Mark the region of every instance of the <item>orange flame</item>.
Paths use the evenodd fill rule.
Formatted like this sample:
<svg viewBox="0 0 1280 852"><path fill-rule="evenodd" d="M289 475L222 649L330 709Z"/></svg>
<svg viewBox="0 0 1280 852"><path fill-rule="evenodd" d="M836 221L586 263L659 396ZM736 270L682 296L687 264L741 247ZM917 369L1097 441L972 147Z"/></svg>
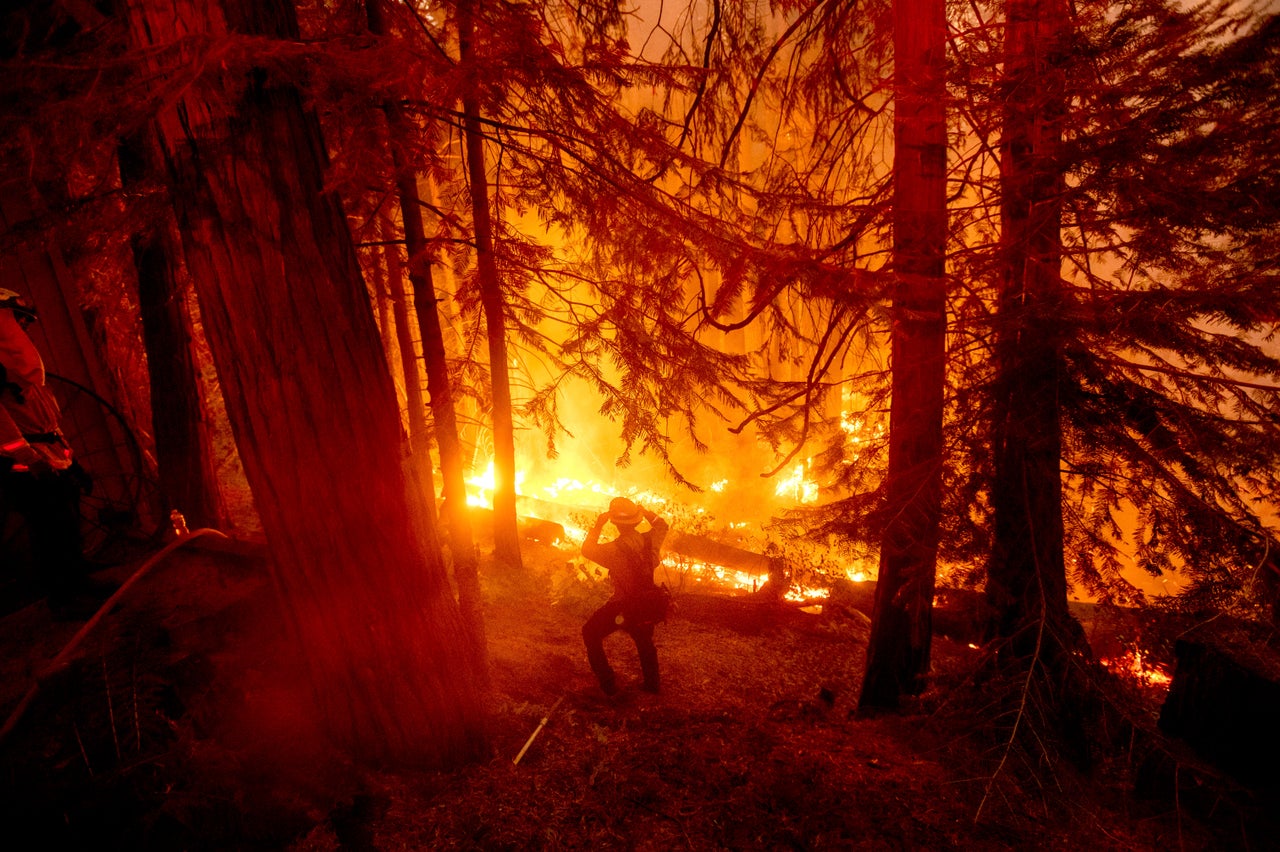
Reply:
<svg viewBox="0 0 1280 852"><path fill-rule="evenodd" d="M577 551L588 531L573 521L616 496L626 496L658 512L688 513L694 516L703 516L704 508L682 505L678 499L652 490L629 489L625 491L589 478L575 478L571 459L557 467L569 475L542 482L531 482L525 470L517 470L515 493L531 502L556 504L559 509L552 518L564 528L564 536L553 544L564 551ZM676 553L667 553L662 561L660 571L665 571L669 583L692 582L753 592L768 580L768 573L736 570L693 560ZM818 484L807 478L807 462L796 466L791 476L777 483L777 496L808 504L818 499ZM491 509L495 482L494 463L489 459L483 473L467 479L467 504ZM796 585L787 592L786 599L799 604L824 599L831 593L827 588ZM855 583L865 581L876 573L859 565L844 568L844 576ZM759 521L731 521L725 525L726 531L750 538L750 529ZM720 479L709 486L710 492L721 493L732 486L729 479Z"/></svg>
<svg viewBox="0 0 1280 852"><path fill-rule="evenodd" d="M802 463L796 465L790 476L779 481L775 489L775 495L782 497L788 497L802 503L813 503L818 499L819 487L817 483L806 476L806 464Z"/></svg>
<svg viewBox="0 0 1280 852"><path fill-rule="evenodd" d="M1134 650L1114 659L1106 659L1102 660L1103 665L1115 672L1131 678L1148 687L1161 686L1168 686L1172 680L1171 676L1161 667L1144 662L1141 651Z"/></svg>

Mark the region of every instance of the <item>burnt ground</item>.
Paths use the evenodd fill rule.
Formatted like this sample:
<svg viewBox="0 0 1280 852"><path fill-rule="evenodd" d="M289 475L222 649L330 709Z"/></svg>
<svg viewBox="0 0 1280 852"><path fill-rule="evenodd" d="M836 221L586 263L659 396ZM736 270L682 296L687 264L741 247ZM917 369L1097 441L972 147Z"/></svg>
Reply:
<svg viewBox="0 0 1280 852"><path fill-rule="evenodd" d="M852 604L812 615L704 594L682 593L677 614L657 631L664 681L660 697L641 692L635 650L621 633L606 645L625 689L613 700L599 694L582 653L579 625L606 593L564 569L563 553L530 547L528 581L515 588L487 587L492 686L492 758L451 773L356 769L327 747L302 708L301 662L287 651L261 556L184 548L153 569L83 643L71 665L51 675L46 666L82 625L53 621L43 602L16 602L0 620L0 709L6 716L41 674L39 694L0 749L7 848L248 849L1138 849L1273 848L1277 839L1248 810L1259 802L1202 772L1186 771L1200 795L1147 782L1143 796L1133 794L1139 748L1114 749L1084 775L1063 761L1006 748L1010 723L969 680L979 651L943 636L934 645L938 685L898 714L859 719L854 712L865 652L867 622ZM557 700L559 705L518 766L512 760ZM1157 696L1134 693L1134 712L1154 718ZM122 581L132 568L123 564L104 575Z"/></svg>

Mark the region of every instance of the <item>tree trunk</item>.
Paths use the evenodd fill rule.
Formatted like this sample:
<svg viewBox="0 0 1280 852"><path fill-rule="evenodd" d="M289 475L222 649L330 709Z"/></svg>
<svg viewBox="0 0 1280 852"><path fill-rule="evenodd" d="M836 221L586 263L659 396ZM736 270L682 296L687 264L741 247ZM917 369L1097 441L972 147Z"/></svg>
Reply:
<svg viewBox="0 0 1280 852"><path fill-rule="evenodd" d="M394 373L395 358L394 354L396 347L394 336L393 321L390 310L386 284L387 267L385 246L379 246L373 254L368 267L372 276L371 287L372 295L385 358L387 359L388 369Z"/></svg>
<svg viewBox="0 0 1280 852"><path fill-rule="evenodd" d="M180 510L190 528L210 527L223 528L228 517L219 487L204 392L192 344L192 322L185 289L179 277L180 242L168 217L151 231L134 235L132 246L150 386L152 424L161 491L169 509ZM156 140L148 134L138 134L122 142L118 163L125 187L157 176L161 166L157 161Z"/></svg>
<svg viewBox="0 0 1280 852"><path fill-rule="evenodd" d="M469 654L456 652L464 634L439 553L419 542L410 516L398 408L347 226L336 200L322 187L325 153L316 119L302 108L298 94L258 68L246 74L213 68L158 119L190 272L199 295L232 424L267 537L277 588L311 673L321 719L335 740L364 761L418 765L446 765L477 756L484 747L480 694ZM224 21L203 4L170 0L147 7L133 28L150 45L205 29L215 40L226 31L298 39L290 5L260 0L223 0Z"/></svg>
<svg viewBox="0 0 1280 852"><path fill-rule="evenodd" d="M491 420L493 435L495 483L493 500L495 560L509 569L522 568L516 513L514 423L506 335L505 304L495 257L483 135L478 101L474 88L469 88L463 98L464 132L476 247L477 274L486 324L491 380ZM463 65L475 63L474 42L474 11L472 3L462 3L459 10L459 42Z"/></svg>
<svg viewBox="0 0 1280 852"><path fill-rule="evenodd" d="M410 453L404 460L415 499L411 503L411 508L419 524L421 538L432 548L439 552L438 520L430 437L427 429L425 404L422 392L421 375L410 325L404 285L404 264L398 244L386 245L387 273L396 346L400 356L399 364L406 391L406 405L409 428ZM387 222L387 234L394 233L394 228Z"/></svg>
<svg viewBox="0 0 1280 852"><path fill-rule="evenodd" d="M413 178L402 173L398 179L411 261L409 274L426 362L428 385L442 472L443 515L448 532L460 607L482 670L487 666L487 642L479 577L479 561L466 501L465 468L441 324L437 312L437 301L420 210L417 188Z"/></svg>
<svg viewBox="0 0 1280 852"><path fill-rule="evenodd" d="M410 442L414 454L425 453L429 464L430 441L426 421L426 407L422 389L421 372L418 361L417 348L413 342L404 282L404 261L398 245L386 245L388 288L402 375L405 386ZM386 230L393 233L394 229L388 225Z"/></svg>
<svg viewBox="0 0 1280 852"><path fill-rule="evenodd" d="M466 501L464 463L442 328L433 278L431 258L421 211L421 200L413 168L404 159L403 151L393 145L392 154L408 258L408 270L423 353L442 476L443 513L458 594L458 602L476 660L477 668L487 682L487 641L479 576L479 561ZM370 27L374 33L386 35L389 30L383 0L369 0L368 11ZM385 108L393 139L414 131L400 108L392 103Z"/></svg>
<svg viewBox="0 0 1280 852"><path fill-rule="evenodd" d="M941 0L896 0L894 7L895 103L894 241L895 288L891 345L892 392L884 532L866 670L859 702L861 708L897 706L901 695L923 692L930 664L931 622L939 528L945 352L945 253L947 229L945 173L947 150L945 95L945 3Z"/></svg>
<svg viewBox="0 0 1280 852"><path fill-rule="evenodd" d="M1061 431L1058 396L1062 354L1058 319L1063 294L1060 280L1062 175L1057 160L1065 108L1065 84L1056 53L1066 27L1066 12L1061 0L1010 0L1005 44L1007 85L1001 169L1003 280L997 307L993 508L994 538L987 592L995 617L994 634L1004 642L1002 655L1019 662L1038 659L1050 666L1073 641L1075 630L1067 606L1060 467Z"/></svg>

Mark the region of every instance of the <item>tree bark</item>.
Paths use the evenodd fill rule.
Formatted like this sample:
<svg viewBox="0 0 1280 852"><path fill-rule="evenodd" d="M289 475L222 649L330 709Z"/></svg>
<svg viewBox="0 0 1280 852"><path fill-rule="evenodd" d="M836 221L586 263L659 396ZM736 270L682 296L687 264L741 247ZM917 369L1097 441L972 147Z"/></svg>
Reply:
<svg viewBox="0 0 1280 852"><path fill-rule="evenodd" d="M422 540L438 552L440 546L439 525L434 480L434 473L418 359L410 328L404 283L404 262L398 245L392 244L384 247L387 264L387 277L394 331L401 375L405 386L410 452L404 460L410 484L414 491L411 510L418 523ZM385 223L387 234L395 232L390 223Z"/></svg>
<svg viewBox="0 0 1280 852"><path fill-rule="evenodd" d="M929 670L932 632L931 621L939 532L945 354L946 161L947 157L945 66L946 25L944 0L896 0L894 7L895 117L894 211L894 264L896 277L892 317L892 392L885 515L872 628L868 645L867 666L859 702L861 708L893 708L903 694L920 694Z"/></svg>
<svg viewBox="0 0 1280 852"><path fill-rule="evenodd" d="M468 87L463 98L465 148L473 216L478 282L485 316L491 379L491 422L493 434L495 483L493 500L495 561L510 569L522 568L516 512L514 423L506 335L506 309L494 252L492 223L483 136L478 98L474 87ZM459 42L463 66L475 64L473 3L462 3L459 9Z"/></svg>
<svg viewBox="0 0 1280 852"><path fill-rule="evenodd" d="M479 575L479 560L466 502L464 462L442 327L432 272L432 261L421 210L421 200L414 170L405 160L402 150L392 145L392 155L408 259L408 275L412 290L427 377L428 389L441 467L443 504L442 508L461 612L476 660L476 666L487 682L487 640ZM414 130L400 108L392 103L385 108L394 139ZM382 0L370 0L368 7L370 28L375 34L386 34L389 29Z"/></svg>
<svg viewBox="0 0 1280 852"><path fill-rule="evenodd" d="M333 196L323 190L325 151L315 117L304 110L297 92L260 68L240 69L215 65L158 119L188 264L199 295L233 427L267 537L276 585L312 676L320 717L335 741L366 762L444 766L475 757L484 749L480 693L469 655L456 653L463 631L439 552L421 544L410 515L397 404L345 218ZM291 5L260 0L225 0L219 8L177 0L159 0L136 15L133 28L145 45L163 43L184 35L202 35L216 42L230 33L298 39Z"/></svg>
<svg viewBox="0 0 1280 852"><path fill-rule="evenodd" d="M1066 30L1066 9L1061 0L1010 0L1004 57L1007 81L1001 163L1003 280L997 306L993 507L995 533L986 593L995 615L994 635L1003 642L1003 655L1019 663L1037 659L1049 665L1073 643L1074 625L1067 608L1060 466L1062 436L1058 396L1063 355L1058 319L1063 292L1060 280L1062 172L1057 160L1066 105L1065 82L1056 52Z"/></svg>
<svg viewBox="0 0 1280 852"><path fill-rule="evenodd" d="M460 608L482 670L487 668L487 642L479 574L479 560L466 500L465 467L446 355L443 333L437 310L437 302L422 222L416 185L412 177L401 175L399 181L407 238L411 253L410 279L413 289L417 316L426 359L429 391L442 473L443 514L448 533Z"/></svg>
<svg viewBox="0 0 1280 852"><path fill-rule="evenodd" d="M190 528L224 528L228 514L219 488L204 392L193 348L192 320L180 271L180 241L168 216L148 232L134 235L131 246L138 282L138 295L150 388L152 424L160 485L168 509L180 510ZM120 177L126 186L159 177L157 142L150 134L140 133L122 142L119 154Z"/></svg>
<svg viewBox="0 0 1280 852"><path fill-rule="evenodd" d="M370 287L384 353L388 363L388 369L394 373L395 358L393 354L396 349L393 326L386 284L387 267L385 246L381 246L374 252L369 265L372 279Z"/></svg>
<svg viewBox="0 0 1280 852"><path fill-rule="evenodd" d="M411 328L404 284L405 264L398 245L385 246L387 261L388 289L401 370L405 386L410 442L415 455L420 452L425 453L429 464L430 441L426 420L426 407L422 389L422 382L416 347L412 339ZM394 232L393 228L388 225L387 232Z"/></svg>

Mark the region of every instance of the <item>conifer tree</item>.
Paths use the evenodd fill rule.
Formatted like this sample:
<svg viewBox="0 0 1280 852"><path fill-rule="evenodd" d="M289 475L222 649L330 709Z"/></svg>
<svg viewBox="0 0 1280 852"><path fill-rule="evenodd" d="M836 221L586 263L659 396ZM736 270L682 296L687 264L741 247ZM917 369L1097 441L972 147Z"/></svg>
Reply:
<svg viewBox="0 0 1280 852"><path fill-rule="evenodd" d="M522 567L516 511L516 476L514 414L512 406L506 297L495 257L493 212L489 195L489 180L484 136L481 126L481 108L476 84L464 84L461 100L468 184L470 190L477 282L484 313L488 346L495 483L493 495L495 558L505 567L518 570ZM482 3L460 3L457 17L459 56L464 72L478 61L474 7Z"/></svg>
<svg viewBox="0 0 1280 852"><path fill-rule="evenodd" d="M227 511L219 488L209 425L209 415L193 345L193 321L188 304L189 285L184 281L179 238L171 215L163 215L161 219L133 237L132 248L150 383L150 398L162 402L152 405L151 420L162 492L169 507L181 511L190 529L204 527L225 528ZM141 132L121 143L118 167L125 186L157 182L161 168L154 138Z"/></svg>
<svg viewBox="0 0 1280 852"><path fill-rule="evenodd" d="M424 222L416 171L398 142L412 136L416 129L396 102L384 106L393 140L391 154L409 264L408 275L412 288L441 469L443 510L460 610L469 634L478 672L487 672L486 638L479 578L478 556L466 503L463 457L451 380L432 270L434 261ZM385 0L368 0L367 13L371 31L384 36L392 34L394 17Z"/></svg>
<svg viewBox="0 0 1280 852"><path fill-rule="evenodd" d="M297 39L289 5L230 2L213 8L143 5L131 8L133 32L154 60L183 44L171 23L180 19L214 49L233 50L226 62L184 89L171 108L157 115L157 126L172 180L188 266L197 288L236 436L263 522L283 603L311 672L322 718L333 738L364 760L439 766L474 756L484 749L476 671L455 647L465 640L438 551L420 546L408 511L397 408L346 222L321 180L326 159L316 123L284 76L266 73L272 54L261 50L274 39Z"/></svg>
<svg viewBox="0 0 1280 852"><path fill-rule="evenodd" d="M945 54L946 23L944 2L897 0L894 5L894 262L895 282L891 337L892 397L884 531L867 661L859 707L894 707L901 695L922 692L930 664L931 622L938 542L943 448L943 406L945 338L946 165L947 159Z"/></svg>
<svg viewBox="0 0 1280 852"><path fill-rule="evenodd" d="M1007 165L999 187L1006 230L1004 270L1041 270L1031 291L1006 287L998 311L995 438L993 595L1015 583L1050 605L1052 632L1070 646L1073 628L1064 618L1067 581L1106 600L1142 600L1125 575L1133 560L1150 570L1185 576L1212 598L1240 594L1274 537L1256 500L1269 492L1274 401L1267 388L1277 364L1264 341L1271 328L1275 257L1264 236L1277 213L1263 188L1275 185L1275 75L1266 69L1275 52L1275 24L1253 12L1209 5L1190 10L1140 3L1077 6L1072 15L1061 14L1057 48L1036 48L1026 77L1000 84L982 71L990 54L978 28L963 51L965 84L981 103L1014 105L1004 127L980 106L967 112L980 152L1003 131ZM965 269L972 281L992 280L991 245L971 241ZM1018 622L1038 636L1039 604L1012 594ZM1013 554L1035 552L1037 560L1008 575L999 566ZM1021 126L1040 134L1040 149L1018 144ZM976 220L966 239L983 231ZM985 468L979 451L974 470Z"/></svg>

